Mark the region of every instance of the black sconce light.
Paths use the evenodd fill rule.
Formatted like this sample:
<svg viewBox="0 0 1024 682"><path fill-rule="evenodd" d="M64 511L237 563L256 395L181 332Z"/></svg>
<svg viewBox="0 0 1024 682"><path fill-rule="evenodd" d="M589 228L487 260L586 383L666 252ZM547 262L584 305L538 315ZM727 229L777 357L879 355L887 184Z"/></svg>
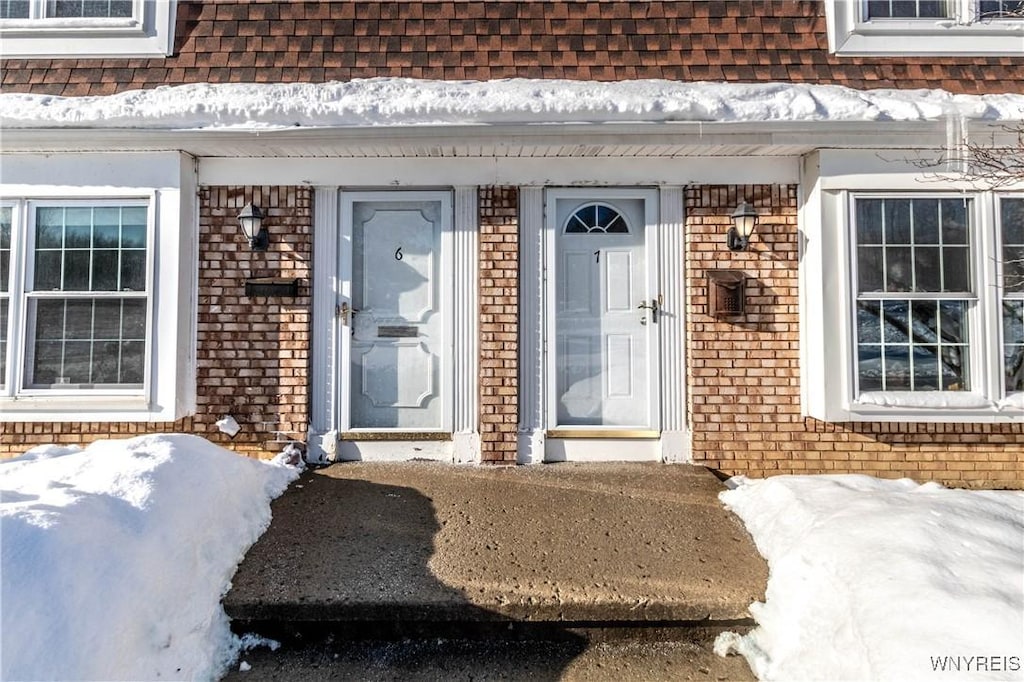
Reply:
<svg viewBox="0 0 1024 682"><path fill-rule="evenodd" d="M243 234L248 239L250 246L253 251L264 251L268 249L269 243L269 235L267 229L262 224L264 215L260 208L248 202L237 217Z"/></svg>
<svg viewBox="0 0 1024 682"><path fill-rule="evenodd" d="M726 240L728 249L732 251L743 251L748 249L750 239L755 229L758 218L757 210L744 199L730 216L733 224L728 231Z"/></svg>

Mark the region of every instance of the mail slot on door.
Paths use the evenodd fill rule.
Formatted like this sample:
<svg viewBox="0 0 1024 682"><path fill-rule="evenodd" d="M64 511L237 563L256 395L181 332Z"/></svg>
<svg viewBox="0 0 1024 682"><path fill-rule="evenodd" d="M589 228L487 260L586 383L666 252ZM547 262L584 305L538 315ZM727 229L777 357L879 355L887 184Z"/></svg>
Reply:
<svg viewBox="0 0 1024 682"><path fill-rule="evenodd" d="M419 336L418 326L388 326L382 325L378 327L377 334L378 338L414 338Z"/></svg>
<svg viewBox="0 0 1024 682"><path fill-rule="evenodd" d="M707 274L708 298L708 312L710 316L721 319L737 318L744 316L745 298L745 288L746 276L744 272L733 270L709 270Z"/></svg>

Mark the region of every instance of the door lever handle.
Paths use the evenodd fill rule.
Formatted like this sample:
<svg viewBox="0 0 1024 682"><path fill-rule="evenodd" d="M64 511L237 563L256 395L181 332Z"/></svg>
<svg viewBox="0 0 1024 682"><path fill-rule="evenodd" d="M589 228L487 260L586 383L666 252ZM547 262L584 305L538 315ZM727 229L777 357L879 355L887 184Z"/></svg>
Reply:
<svg viewBox="0 0 1024 682"><path fill-rule="evenodd" d="M660 303L658 299L651 299L649 305L646 301L642 301L638 306L638 309L651 311L651 316L654 323L658 323L658 315L660 308Z"/></svg>
<svg viewBox="0 0 1024 682"><path fill-rule="evenodd" d="M345 302L336 307L336 313L341 319L343 325L348 326L350 325L352 313L353 314L359 311L358 310L350 307L349 303Z"/></svg>

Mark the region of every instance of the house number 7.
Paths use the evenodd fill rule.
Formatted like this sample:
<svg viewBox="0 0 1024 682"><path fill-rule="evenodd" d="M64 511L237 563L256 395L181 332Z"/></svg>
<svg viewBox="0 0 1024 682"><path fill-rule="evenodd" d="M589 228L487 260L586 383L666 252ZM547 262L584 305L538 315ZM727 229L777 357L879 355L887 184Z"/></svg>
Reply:
<svg viewBox="0 0 1024 682"><path fill-rule="evenodd" d="M394 256L395 260L401 261L404 257L403 253L402 252L402 248L401 246L396 249Z"/></svg>

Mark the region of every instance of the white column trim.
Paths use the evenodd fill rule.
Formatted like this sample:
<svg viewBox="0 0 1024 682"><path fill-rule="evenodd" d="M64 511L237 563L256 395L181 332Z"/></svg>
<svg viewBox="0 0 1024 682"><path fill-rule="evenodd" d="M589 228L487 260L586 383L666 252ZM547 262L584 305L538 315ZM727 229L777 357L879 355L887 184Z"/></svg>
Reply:
<svg viewBox="0 0 1024 682"><path fill-rule="evenodd" d="M479 233L478 190L477 186L459 186L454 188L454 246L453 250L454 268L454 303L452 311L454 322L453 346L454 378L453 458L455 462L479 462L481 455L479 428L479 307L478 296L479 258L478 237Z"/></svg>
<svg viewBox="0 0 1024 682"><path fill-rule="evenodd" d="M686 421L686 388L687 378L685 356L685 303L684 188L680 186L662 186L659 195L660 207L658 256L659 262L659 286L663 301L663 313L659 327L661 346L661 381L662 391L661 404L662 445L661 459L666 462L692 462L689 432Z"/></svg>
<svg viewBox="0 0 1024 682"><path fill-rule="evenodd" d="M337 321L335 312L338 299L337 284L338 265L337 256L339 194L337 187L317 187L314 191L314 215L312 253L311 373L310 425L307 437L308 459L315 462L334 460L337 449L337 425L336 421L338 392L335 380L338 336Z"/></svg>
<svg viewBox="0 0 1024 682"><path fill-rule="evenodd" d="M520 305L519 326L519 417L517 459L519 463L540 463L544 461L545 369L544 365L545 311L544 299L545 281L544 190L538 187L521 187L519 194L520 247L519 296Z"/></svg>

